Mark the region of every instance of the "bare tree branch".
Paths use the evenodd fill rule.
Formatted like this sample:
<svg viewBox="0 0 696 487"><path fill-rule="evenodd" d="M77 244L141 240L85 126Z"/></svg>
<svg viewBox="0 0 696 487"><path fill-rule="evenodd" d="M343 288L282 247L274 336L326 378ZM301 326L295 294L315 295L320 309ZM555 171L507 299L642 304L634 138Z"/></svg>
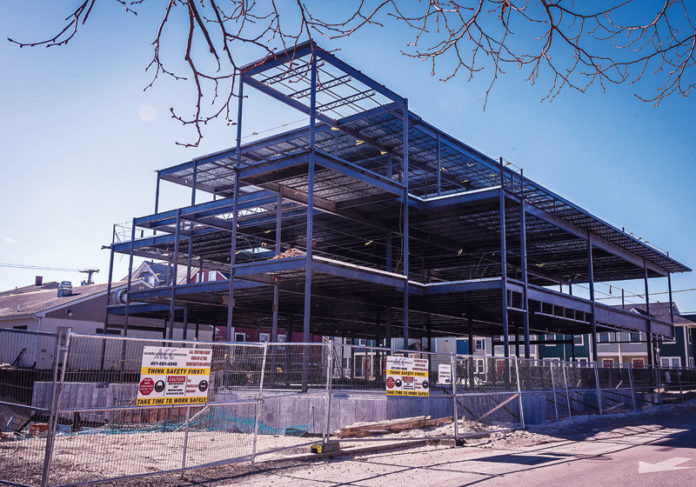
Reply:
<svg viewBox="0 0 696 487"><path fill-rule="evenodd" d="M287 50L317 36L338 39L348 37L363 29L395 27L405 34L403 54L429 63L432 74L445 81L464 75L470 80L475 76L488 76L488 84L483 96L484 109L496 82L509 66L525 72L527 81L533 84L543 81L548 86L542 100L552 100L566 88L584 92L596 83L603 91L609 84L635 86L637 99L657 105L665 98L677 94L688 96L695 85L696 28L692 20L694 4L683 0L664 0L649 6L637 0L609 0L590 4L568 0L425 0L419 2L398 2L394 0L347 0L341 3L341 11L328 14L314 2L266 0L168 0L163 6L162 20L155 28L152 59L145 70L153 70L153 77L145 89L151 88L160 75L191 83L194 89L194 110L186 117L170 107L171 116L186 126L193 126L196 135L193 141L179 144L190 147L197 146L203 137L203 128L208 122L221 117L229 124L233 124L234 87L241 63L237 53L242 45L251 48L261 57L272 54L278 48ZM166 68L161 55L168 28L173 28L172 15L179 8L188 18L184 52L185 74ZM69 43L90 17L97 0L81 0L57 34L43 41L25 43L8 39L21 47L63 46ZM144 0L115 0L127 13L136 14ZM291 62L285 68L299 78L307 76Z"/></svg>

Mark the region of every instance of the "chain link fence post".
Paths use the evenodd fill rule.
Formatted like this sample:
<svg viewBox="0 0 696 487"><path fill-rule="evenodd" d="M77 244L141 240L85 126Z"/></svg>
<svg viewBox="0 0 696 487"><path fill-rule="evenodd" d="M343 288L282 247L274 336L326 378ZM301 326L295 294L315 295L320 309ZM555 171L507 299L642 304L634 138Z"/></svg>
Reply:
<svg viewBox="0 0 696 487"><path fill-rule="evenodd" d="M325 412L325 417L322 440L322 445L326 445L328 441L331 415L330 417L332 379L333 371L333 344L330 340L327 344L327 365L326 369L327 373L326 383Z"/></svg>
<svg viewBox="0 0 696 487"><path fill-rule="evenodd" d="M680 402L684 403L684 399L683 390L681 377L682 373L682 369L683 370L681 366L679 366L676 370L678 383L680 394Z"/></svg>
<svg viewBox="0 0 696 487"><path fill-rule="evenodd" d="M263 354L262 359L259 384L259 391L257 399L255 403L255 409L254 432L252 447L252 456L251 463L254 464L256 455L258 431L258 427L264 403L263 394L265 371L268 349L268 342L264 342Z"/></svg>
<svg viewBox="0 0 696 487"><path fill-rule="evenodd" d="M458 379L457 370L457 365L456 354L452 353L450 358L451 368L451 381L452 385L453 407L453 414L454 436L455 444L458 444L459 439L458 428L458 418L457 395L457 383Z"/></svg>
<svg viewBox="0 0 696 487"><path fill-rule="evenodd" d="M555 414L556 421L558 421L559 417L557 399L555 384L554 373L554 361L550 361L548 365L549 365L551 380L553 398Z"/></svg>
<svg viewBox="0 0 696 487"><path fill-rule="evenodd" d="M596 387L597 399L599 414L603 416L603 408L601 391L601 387L599 379L598 364L595 360L594 365L594 372Z"/></svg>
<svg viewBox="0 0 696 487"><path fill-rule="evenodd" d="M190 406L187 406L186 409L185 421L184 432L184 439L182 459L182 470L180 478L183 479L184 477L184 471L186 467L186 463L188 442L189 433L190 413Z"/></svg>
<svg viewBox="0 0 696 487"><path fill-rule="evenodd" d="M631 363L630 362L627 366L628 375L632 398L634 412L637 412L637 401L635 389L633 381L633 367Z"/></svg>
<svg viewBox="0 0 696 487"><path fill-rule="evenodd" d="M661 372L659 364L656 363L654 367L655 383L655 390L654 390L656 398L656 404L662 404L662 393L661 388L662 390L661 379Z"/></svg>
<svg viewBox="0 0 696 487"><path fill-rule="evenodd" d="M521 386L520 382L519 367L519 358L515 356L514 360L516 379L518 396L519 400L519 412L522 429L526 429L524 414L523 399Z"/></svg>
<svg viewBox="0 0 696 487"><path fill-rule="evenodd" d="M54 355L54 364L51 403L48 423L44 463L42 476L41 487L47 487L49 483L50 470L57 427L60 411L60 401L67 364L72 328L59 327Z"/></svg>
<svg viewBox="0 0 696 487"><path fill-rule="evenodd" d="M569 419L572 419L572 411L569 393L567 377L566 368L566 364L565 362L561 362L561 366L563 374L564 386L566 397Z"/></svg>

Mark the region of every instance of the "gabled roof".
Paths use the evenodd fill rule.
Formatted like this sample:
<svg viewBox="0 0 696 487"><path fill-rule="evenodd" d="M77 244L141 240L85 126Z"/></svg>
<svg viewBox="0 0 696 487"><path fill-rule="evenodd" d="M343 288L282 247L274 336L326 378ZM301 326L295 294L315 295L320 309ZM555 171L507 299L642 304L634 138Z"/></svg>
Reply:
<svg viewBox="0 0 696 487"><path fill-rule="evenodd" d="M144 262L132 272L132 279L140 279L145 274L151 274L157 277L160 286L170 285L170 264L151 261ZM177 284L186 284L186 266L179 265L177 268ZM124 276L121 281L126 281L128 276ZM194 267L190 275L194 276Z"/></svg>
<svg viewBox="0 0 696 487"><path fill-rule="evenodd" d="M41 289L13 294L7 294L0 296L0 319L27 317L35 316L41 314L60 308L66 305L71 304L106 293L107 287L107 283L105 283L73 287L73 294L70 296L58 297L56 289ZM125 282L116 282L111 284L114 290L124 286Z"/></svg>
<svg viewBox="0 0 696 487"><path fill-rule="evenodd" d="M650 316L669 323L671 318L670 315L670 303L656 302L650 304ZM672 309L675 325L691 325L696 326L696 323L689 319L681 315L677 306L676 303L672 303L673 308ZM625 306L627 310L646 315L646 304L629 304ZM620 308L621 304L614 307Z"/></svg>

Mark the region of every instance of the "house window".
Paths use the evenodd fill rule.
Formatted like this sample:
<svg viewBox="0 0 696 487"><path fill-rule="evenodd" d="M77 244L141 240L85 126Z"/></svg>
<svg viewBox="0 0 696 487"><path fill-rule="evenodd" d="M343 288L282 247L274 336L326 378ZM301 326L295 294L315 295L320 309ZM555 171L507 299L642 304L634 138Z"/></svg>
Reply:
<svg viewBox="0 0 696 487"><path fill-rule="evenodd" d="M688 343L691 344L692 344L692 333L690 329L686 328L685 327L685 332L687 336Z"/></svg>
<svg viewBox="0 0 696 487"><path fill-rule="evenodd" d="M235 332L234 336L235 338L235 342L245 342L246 336L246 334L244 333L239 332Z"/></svg>
<svg viewBox="0 0 696 487"><path fill-rule="evenodd" d="M633 332L629 333L629 341L632 342L640 342L641 340L641 334L638 332Z"/></svg>
<svg viewBox="0 0 696 487"><path fill-rule="evenodd" d="M259 336L259 341L262 342L269 342L270 340L270 334L268 333L260 333Z"/></svg>
<svg viewBox="0 0 696 487"><path fill-rule="evenodd" d="M573 341L574 345L578 345L580 346L584 345L584 339L583 335L576 335L573 337Z"/></svg>
<svg viewBox="0 0 696 487"><path fill-rule="evenodd" d="M483 339L475 339L475 350L484 350L485 348L485 340Z"/></svg>
<svg viewBox="0 0 696 487"><path fill-rule="evenodd" d="M598 343L609 343L613 341L610 332L600 332L598 338Z"/></svg>
<svg viewBox="0 0 696 487"><path fill-rule="evenodd" d="M485 370L484 367L485 364L484 359L476 359L475 362L475 373L484 373Z"/></svg>
<svg viewBox="0 0 696 487"><path fill-rule="evenodd" d="M556 337L554 334L545 334L544 337L544 341L551 342L551 341L555 341ZM546 343L545 346L552 347L556 346L556 344L554 343Z"/></svg>
<svg viewBox="0 0 696 487"><path fill-rule="evenodd" d="M284 334L278 334L277 337L277 341L280 343L285 343L286 341L286 335Z"/></svg>
<svg viewBox="0 0 696 487"><path fill-rule="evenodd" d="M614 363L614 360L612 359L602 359L602 367L607 368L612 368Z"/></svg>
<svg viewBox="0 0 696 487"><path fill-rule="evenodd" d="M661 357L661 366L664 367L680 367L681 365L681 358L679 357Z"/></svg>
<svg viewBox="0 0 696 487"><path fill-rule="evenodd" d="M645 363L644 359L640 358L633 358L631 364L632 362L632 367L637 369L641 369L645 367Z"/></svg>
<svg viewBox="0 0 696 487"><path fill-rule="evenodd" d="M695 357L690 357L689 360L689 367L693 369L695 365L694 358Z"/></svg>

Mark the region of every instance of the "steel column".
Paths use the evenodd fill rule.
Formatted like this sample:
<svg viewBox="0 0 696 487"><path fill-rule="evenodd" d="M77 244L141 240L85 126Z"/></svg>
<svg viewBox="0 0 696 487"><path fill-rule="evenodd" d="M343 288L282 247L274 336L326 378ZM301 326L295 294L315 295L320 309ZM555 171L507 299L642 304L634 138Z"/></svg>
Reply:
<svg viewBox="0 0 696 487"><path fill-rule="evenodd" d="M173 339L173 332L175 317L175 301L176 283L178 271L178 257L179 249L180 231L181 209L177 210L175 236L172 272L170 276L171 281L170 288L170 300L169 319L167 335L168 339Z"/></svg>
<svg viewBox="0 0 696 487"><path fill-rule="evenodd" d="M531 355L529 325L530 327L529 314L528 289L528 273L527 252L526 229L526 202L522 201L520 215L520 242L521 256L522 280L524 285L523 292L523 307L524 311L523 318L524 350L525 358L529 359Z"/></svg>
<svg viewBox="0 0 696 487"><path fill-rule="evenodd" d="M228 313L226 327L227 339L228 343L233 341L232 331L234 307L234 286L236 255L237 225L238 214L239 192L240 181L239 180L239 171L241 164L241 133L243 109L243 94L244 82L242 77L240 77L239 86L237 123L235 173L233 204L233 213L231 235L230 255L229 257L230 265L228 295L227 303L228 309Z"/></svg>
<svg viewBox="0 0 696 487"><path fill-rule="evenodd" d="M597 361L597 340L596 317L596 307L594 287L594 274L593 257L592 236L588 231L587 236L588 273L589 296L591 301L592 320L591 324L592 328L592 345L591 352L592 354L591 361Z"/></svg>
<svg viewBox="0 0 696 487"><path fill-rule="evenodd" d="M509 352L508 302L507 289L507 257L506 242L505 201L504 178L504 168L503 159L501 156L500 161L500 179L501 185L499 201L499 213L501 265L501 271L502 317L503 336L504 346L504 357L509 358Z"/></svg>
<svg viewBox="0 0 696 487"><path fill-rule="evenodd" d="M191 206L195 206L196 197L197 175L198 163L197 159L196 161L194 161L193 169L192 184L191 205Z"/></svg>
<svg viewBox="0 0 696 487"><path fill-rule="evenodd" d="M133 267L134 251L135 229L136 227L134 218L132 222L131 236L129 258L128 281L127 279L126 296L127 296L125 310L124 324L122 332L123 337L127 335L128 326L129 322L129 315L130 301L129 296L131 291L132 283L132 275Z"/></svg>
<svg viewBox="0 0 696 487"><path fill-rule="evenodd" d="M437 152L437 195L440 196L441 194L441 151L440 136L439 131L436 136Z"/></svg>
<svg viewBox="0 0 696 487"><path fill-rule="evenodd" d="M154 213L157 214L158 212L159 205L160 187L160 182L161 180L160 175L160 171L157 171L156 187L155 202Z"/></svg>
<svg viewBox="0 0 696 487"><path fill-rule="evenodd" d="M316 58L314 53L312 53L310 79L310 113L309 136L309 150L307 202L306 256L303 313L303 342L308 343L310 339L311 305L312 273L313 233L314 199L315 148L316 116L316 91L317 73ZM307 391L308 372L307 369L308 364L307 349L303 354L302 391Z"/></svg>
<svg viewBox="0 0 696 487"><path fill-rule="evenodd" d="M647 320L647 335L648 357L648 365L652 365L655 363L656 359L653 340L652 329L652 321L650 318L650 301L649 296L648 273L647 263L644 258L644 277L645 299L646 310ZM670 301L671 304L671 298Z"/></svg>
<svg viewBox="0 0 696 487"><path fill-rule="evenodd" d="M404 349L408 349L409 345L409 284L408 280L409 272L409 206L408 204L409 192L409 122L408 102L405 98L402 106L403 114L403 165L402 169L404 190L403 209L403 273L406 278L404 282L403 301L403 325Z"/></svg>

